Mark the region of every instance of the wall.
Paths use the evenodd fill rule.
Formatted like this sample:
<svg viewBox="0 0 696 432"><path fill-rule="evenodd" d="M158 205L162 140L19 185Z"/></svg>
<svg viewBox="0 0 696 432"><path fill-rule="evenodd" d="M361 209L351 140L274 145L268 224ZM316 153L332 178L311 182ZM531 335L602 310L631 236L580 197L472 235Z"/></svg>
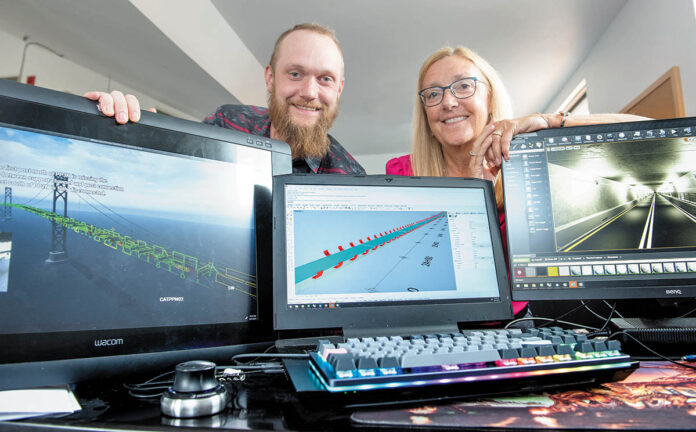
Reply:
<svg viewBox="0 0 696 432"><path fill-rule="evenodd" d="M619 111L674 65L679 66L686 113L687 116L696 116L696 44L696 2L692 0L666 0L658 2L650 0L629 0L585 60L560 92L553 98L544 111L555 111L563 100L584 77L587 81L587 91L590 110L594 113Z"/></svg>
<svg viewBox="0 0 696 432"><path fill-rule="evenodd" d="M0 61L0 77L4 78L11 77L15 77L18 75L20 66L23 44L22 40L7 33L0 29L0 52L2 52L2 61Z"/></svg>
<svg viewBox="0 0 696 432"><path fill-rule="evenodd" d="M80 95L89 90L119 90L137 95L143 108L155 107L171 115L191 120L200 120L150 97L143 93L79 65L66 58L62 58L38 45L29 45L26 52L23 74L23 82L27 82L25 77L33 75L37 77L35 85L46 88ZM0 30L0 52L2 52L2 62L0 62L0 78L16 77L19 73L24 45L24 41L10 34Z"/></svg>

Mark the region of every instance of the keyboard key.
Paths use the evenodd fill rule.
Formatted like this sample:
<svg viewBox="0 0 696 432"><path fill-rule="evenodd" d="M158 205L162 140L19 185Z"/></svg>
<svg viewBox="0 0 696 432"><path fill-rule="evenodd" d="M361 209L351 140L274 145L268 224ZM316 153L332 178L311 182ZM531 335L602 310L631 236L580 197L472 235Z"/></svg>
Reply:
<svg viewBox="0 0 696 432"><path fill-rule="evenodd" d="M332 365L336 371L352 370L356 369L355 362L353 358L350 354L331 354L329 357L329 361Z"/></svg>
<svg viewBox="0 0 696 432"><path fill-rule="evenodd" d="M523 346L520 351L520 357L523 358L533 358L537 356L538 354L537 350L532 346Z"/></svg>
<svg viewBox="0 0 696 432"><path fill-rule="evenodd" d="M586 340L586 341L579 343L576 344L574 348L576 352L585 353L590 353L595 351L595 349L592 343L592 342Z"/></svg>
<svg viewBox="0 0 696 432"><path fill-rule="evenodd" d="M359 357L357 365L357 369L374 369L378 368L378 366L377 362L374 358L370 357Z"/></svg>
<svg viewBox="0 0 696 432"><path fill-rule="evenodd" d="M390 356L386 356L386 357L381 358L378 362L380 368L396 368L400 367L399 360L397 357Z"/></svg>
<svg viewBox="0 0 696 432"><path fill-rule="evenodd" d="M616 340L611 340L607 341L607 349L611 351L620 351L621 349L620 342Z"/></svg>
<svg viewBox="0 0 696 432"><path fill-rule="evenodd" d="M558 354L561 355L573 355L574 353L573 349L571 345L567 345L563 344L556 349Z"/></svg>
<svg viewBox="0 0 696 432"><path fill-rule="evenodd" d="M563 340L561 336L559 335L553 335L546 339L548 340L553 344L559 344L563 343Z"/></svg>
<svg viewBox="0 0 696 432"><path fill-rule="evenodd" d="M334 348L335 348L334 344L329 341L330 340L325 339L321 339L319 340L318 341L316 350L317 352L321 352L323 351L325 347Z"/></svg>
<svg viewBox="0 0 696 432"><path fill-rule="evenodd" d="M572 344L576 343L576 339L574 335L566 335L562 336L562 343L567 344Z"/></svg>
<svg viewBox="0 0 696 432"><path fill-rule="evenodd" d="M596 341L598 342L593 342L594 350L597 351L607 351L608 349L606 343L603 341Z"/></svg>
<svg viewBox="0 0 696 432"><path fill-rule="evenodd" d="M519 350L512 348L506 348L508 349L503 349L499 351L500 355L502 359L515 359L521 356Z"/></svg>
<svg viewBox="0 0 696 432"><path fill-rule="evenodd" d="M538 347L537 348L538 354L543 357L547 356L549 357L554 355L557 354L555 350L554 349L553 345L543 345Z"/></svg>

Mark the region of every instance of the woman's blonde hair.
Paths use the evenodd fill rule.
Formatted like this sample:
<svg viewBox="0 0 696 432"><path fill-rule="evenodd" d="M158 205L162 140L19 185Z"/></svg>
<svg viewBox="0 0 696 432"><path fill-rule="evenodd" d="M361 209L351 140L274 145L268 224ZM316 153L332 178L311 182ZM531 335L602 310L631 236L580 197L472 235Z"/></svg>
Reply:
<svg viewBox="0 0 696 432"><path fill-rule="evenodd" d="M510 118L512 114L510 98L498 74L490 64L475 52L463 46L451 47L447 46L440 49L430 56L421 67L417 85L413 117L412 145L410 161L414 176L444 176L444 162L441 144L433 135L427 120L425 109L421 102L417 92L421 90L426 73L434 63L446 57L455 55L471 61L480 70L482 77L489 89L489 121Z"/></svg>

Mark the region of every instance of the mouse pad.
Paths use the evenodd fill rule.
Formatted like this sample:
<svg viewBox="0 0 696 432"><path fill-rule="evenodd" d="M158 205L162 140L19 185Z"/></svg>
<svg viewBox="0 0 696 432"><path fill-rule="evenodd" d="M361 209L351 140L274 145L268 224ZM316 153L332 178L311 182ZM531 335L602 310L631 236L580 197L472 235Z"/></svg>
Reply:
<svg viewBox="0 0 696 432"><path fill-rule="evenodd" d="M696 371L667 362L641 362L640 368L623 381L603 384L597 388L522 396L471 400L459 403L377 411L357 411L350 417L354 423L373 426L446 428L463 427L467 428L546 429L586 429L693 430L696 419Z"/></svg>

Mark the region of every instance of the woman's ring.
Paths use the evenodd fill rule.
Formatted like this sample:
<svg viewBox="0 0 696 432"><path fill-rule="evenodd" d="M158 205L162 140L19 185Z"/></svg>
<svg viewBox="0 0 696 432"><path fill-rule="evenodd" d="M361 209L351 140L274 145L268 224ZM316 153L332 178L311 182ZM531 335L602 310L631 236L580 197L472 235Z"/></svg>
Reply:
<svg viewBox="0 0 696 432"><path fill-rule="evenodd" d="M500 131L496 130L497 131L492 132L492 135L502 136L504 134Z"/></svg>
<svg viewBox="0 0 696 432"><path fill-rule="evenodd" d="M475 153L471 151L469 151L469 155L473 157L476 157L477 156L476 153Z"/></svg>

